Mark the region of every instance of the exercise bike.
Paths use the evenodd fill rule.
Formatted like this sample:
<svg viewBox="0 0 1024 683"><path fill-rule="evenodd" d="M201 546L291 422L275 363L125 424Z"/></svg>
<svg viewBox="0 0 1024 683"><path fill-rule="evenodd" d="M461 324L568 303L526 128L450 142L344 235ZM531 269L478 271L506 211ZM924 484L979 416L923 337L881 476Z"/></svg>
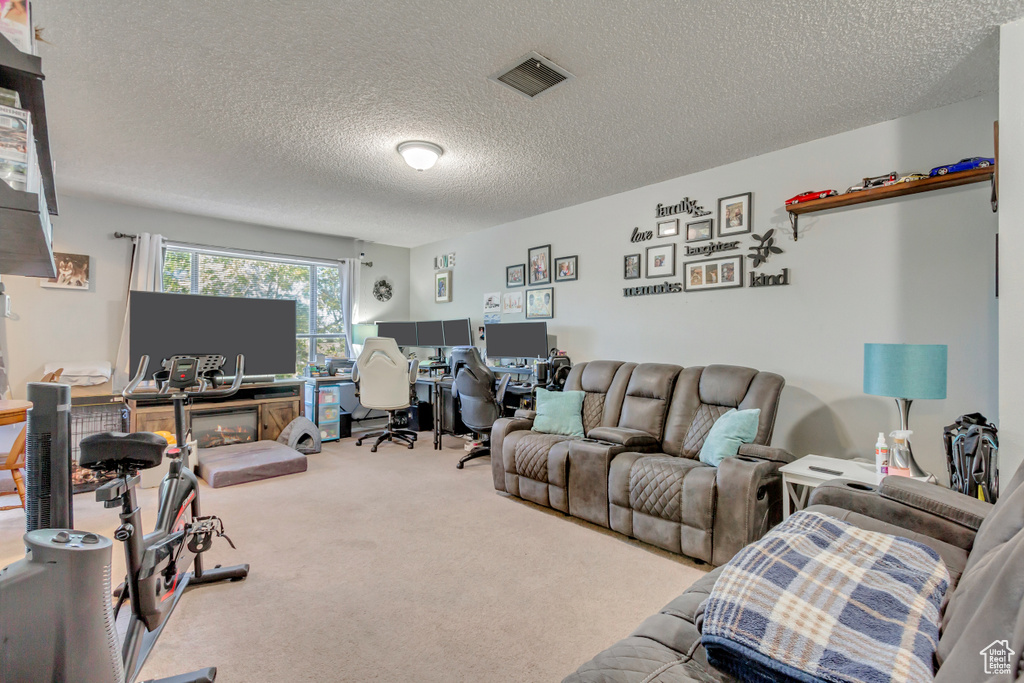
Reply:
<svg viewBox="0 0 1024 683"><path fill-rule="evenodd" d="M159 386L157 393L137 391L148 370L149 356L142 356L137 373L123 392L123 397L141 402L156 398L172 400L174 412L176 445L168 449L166 440L153 433L106 433L90 436L81 441L80 466L100 472L115 474L115 478L96 490L96 499L109 508L121 507L120 524L113 537L124 544L127 570L126 582L116 592L115 617L127 600L131 613L121 652L125 683L134 683L186 587L246 579L249 564L204 569L202 554L211 547L215 537L223 537L232 545L219 518L201 514L197 475L190 469L190 430L186 427L185 408L194 397L225 397L237 393L244 373L244 356L237 356L233 382L229 387L219 387L225 357L213 355L179 356L163 360L163 369L153 375ZM171 463L159 489L159 504L155 529L143 535L141 514L136 497L139 470L159 466L165 452ZM217 669L210 667L187 674L161 679L161 683L209 683L215 680Z"/></svg>

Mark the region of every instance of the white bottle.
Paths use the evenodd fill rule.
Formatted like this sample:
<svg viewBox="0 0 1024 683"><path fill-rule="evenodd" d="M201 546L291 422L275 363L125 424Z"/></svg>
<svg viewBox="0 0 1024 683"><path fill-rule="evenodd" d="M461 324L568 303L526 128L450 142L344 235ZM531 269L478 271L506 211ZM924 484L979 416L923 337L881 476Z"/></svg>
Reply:
<svg viewBox="0 0 1024 683"><path fill-rule="evenodd" d="M876 473L885 476L888 474L889 466L889 449L883 432L879 432L878 439L875 448L875 455Z"/></svg>

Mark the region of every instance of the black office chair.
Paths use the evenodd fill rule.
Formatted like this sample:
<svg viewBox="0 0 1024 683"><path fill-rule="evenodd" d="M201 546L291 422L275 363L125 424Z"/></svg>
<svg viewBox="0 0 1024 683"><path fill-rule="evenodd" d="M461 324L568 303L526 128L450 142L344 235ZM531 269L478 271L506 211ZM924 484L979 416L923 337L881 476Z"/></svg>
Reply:
<svg viewBox="0 0 1024 683"><path fill-rule="evenodd" d="M457 347L452 351L452 371L454 378L452 389L453 400L457 400L463 423L483 441L484 445L475 448L460 459L457 468L462 469L467 461L484 456L490 455L489 439L492 425L502 414L503 399L511 375L505 374L495 390L495 374L483 361L477 347Z"/></svg>

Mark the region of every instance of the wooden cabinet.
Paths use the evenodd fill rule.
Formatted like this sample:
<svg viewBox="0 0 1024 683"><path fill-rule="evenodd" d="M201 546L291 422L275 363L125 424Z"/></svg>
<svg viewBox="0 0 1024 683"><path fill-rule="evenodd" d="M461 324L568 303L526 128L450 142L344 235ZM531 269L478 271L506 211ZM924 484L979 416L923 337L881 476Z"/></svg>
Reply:
<svg viewBox="0 0 1024 683"><path fill-rule="evenodd" d="M303 407L299 381L292 384L282 383L271 385L245 385L237 395L224 400L199 401L185 408L186 419L190 422L193 412L197 415L212 411L219 412L236 408L256 408L258 421L257 438L261 440L276 440L284 428L296 417L302 416ZM131 432L148 431L168 431L174 434L174 422L173 407L168 403L150 404L128 401L130 412L130 428Z"/></svg>
<svg viewBox="0 0 1024 683"><path fill-rule="evenodd" d="M276 440L284 428L293 420L301 415L301 400L297 399L281 399L266 402L260 405L260 440Z"/></svg>

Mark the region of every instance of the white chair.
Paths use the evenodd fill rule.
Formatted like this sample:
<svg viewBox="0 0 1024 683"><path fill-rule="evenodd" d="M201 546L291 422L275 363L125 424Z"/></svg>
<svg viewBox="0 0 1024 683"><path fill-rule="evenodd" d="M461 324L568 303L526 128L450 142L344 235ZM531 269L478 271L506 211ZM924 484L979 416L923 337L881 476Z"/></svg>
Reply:
<svg viewBox="0 0 1024 683"><path fill-rule="evenodd" d="M385 430L360 436L355 443L359 447L365 439L376 439L370 450L374 453L383 441L402 441L411 450L418 436L412 430L397 428L394 423L395 412L411 407L411 387L415 384L418 370L416 362L408 359L403 355L394 339L385 337L372 337L367 339L353 369L352 377L360 404L369 409L381 410L388 412L388 424Z"/></svg>

